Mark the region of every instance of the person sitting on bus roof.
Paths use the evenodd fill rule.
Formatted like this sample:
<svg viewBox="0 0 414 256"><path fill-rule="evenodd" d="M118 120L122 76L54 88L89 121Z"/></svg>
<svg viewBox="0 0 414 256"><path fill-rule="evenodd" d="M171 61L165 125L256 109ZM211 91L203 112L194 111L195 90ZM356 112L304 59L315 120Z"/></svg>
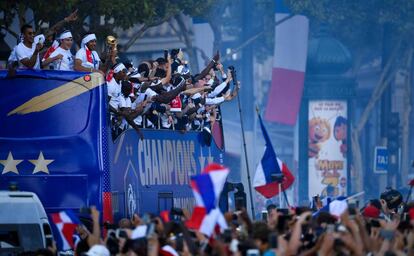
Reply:
<svg viewBox="0 0 414 256"><path fill-rule="evenodd" d="M15 51L16 57L18 61L19 68L41 69L40 63L39 52L43 47L43 43L40 41L34 44L34 32L32 26L28 24L22 25L21 32L23 37L23 41L18 44Z"/></svg>
<svg viewBox="0 0 414 256"><path fill-rule="evenodd" d="M76 71L89 72L98 72L104 75L104 72L100 70L101 61L99 55L95 50L97 41L96 40L96 35L92 33L87 33L83 38L81 42L81 48L77 52L75 58L75 63L74 68Z"/></svg>
<svg viewBox="0 0 414 256"><path fill-rule="evenodd" d="M59 38L59 47L54 50L48 58L41 65L46 66L50 63L54 64L53 65L54 70L56 70L73 71L74 65L73 55L72 54L70 50L72 46L73 42L72 35L70 31L67 30L62 33L61 34Z"/></svg>

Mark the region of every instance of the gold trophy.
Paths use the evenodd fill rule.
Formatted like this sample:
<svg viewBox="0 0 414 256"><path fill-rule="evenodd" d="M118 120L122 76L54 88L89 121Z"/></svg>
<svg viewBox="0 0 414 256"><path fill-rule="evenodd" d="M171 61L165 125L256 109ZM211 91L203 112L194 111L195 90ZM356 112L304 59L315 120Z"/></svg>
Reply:
<svg viewBox="0 0 414 256"><path fill-rule="evenodd" d="M110 50L117 50L117 45L118 43L117 38L113 37L115 36L109 35L106 39L106 43L107 45Z"/></svg>
<svg viewBox="0 0 414 256"><path fill-rule="evenodd" d="M106 37L107 55L112 59L112 63L114 64L116 63L116 59L118 59L118 57L117 55L113 55L113 52L117 52L117 48L118 42L117 38L111 35L110 35Z"/></svg>

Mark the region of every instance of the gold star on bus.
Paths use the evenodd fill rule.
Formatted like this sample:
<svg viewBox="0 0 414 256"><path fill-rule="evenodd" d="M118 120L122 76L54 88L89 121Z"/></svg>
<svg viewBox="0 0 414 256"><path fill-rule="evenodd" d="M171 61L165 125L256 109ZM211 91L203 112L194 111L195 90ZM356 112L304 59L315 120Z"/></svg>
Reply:
<svg viewBox="0 0 414 256"><path fill-rule="evenodd" d="M24 160L15 160L13 157L11 152L10 151L6 160L0 160L0 165L1 163L4 167L2 173L3 174L5 174L9 172L12 172L16 174L19 174L17 167L17 165L21 163Z"/></svg>
<svg viewBox="0 0 414 256"><path fill-rule="evenodd" d="M36 159L32 160L29 160L35 167L33 171L33 174L35 174L39 172L43 172L47 174L49 174L49 171L47 166L55 160L49 159L45 159L43 154L41 150L39 156L37 160Z"/></svg>

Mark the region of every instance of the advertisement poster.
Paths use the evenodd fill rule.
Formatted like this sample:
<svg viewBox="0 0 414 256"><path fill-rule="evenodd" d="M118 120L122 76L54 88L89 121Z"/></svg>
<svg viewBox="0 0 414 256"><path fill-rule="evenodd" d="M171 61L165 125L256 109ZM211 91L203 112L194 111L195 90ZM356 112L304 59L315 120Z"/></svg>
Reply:
<svg viewBox="0 0 414 256"><path fill-rule="evenodd" d="M322 197L330 197L343 196L347 195L347 172L348 128L347 105L347 101L329 100L309 101L308 128L308 166L309 198L318 195Z"/></svg>

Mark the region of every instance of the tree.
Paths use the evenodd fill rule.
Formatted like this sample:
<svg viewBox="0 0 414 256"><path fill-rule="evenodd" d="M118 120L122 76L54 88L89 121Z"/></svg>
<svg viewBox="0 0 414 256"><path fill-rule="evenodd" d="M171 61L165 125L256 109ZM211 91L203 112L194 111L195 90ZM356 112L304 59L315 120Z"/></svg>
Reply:
<svg viewBox="0 0 414 256"><path fill-rule="evenodd" d="M0 28L11 33L18 39L18 33L10 30L10 26L14 17L17 15L21 26L23 23L32 22L31 20L26 20L26 10L31 9L34 15L34 23L37 28L42 27L43 24L48 23L51 25L57 22L77 8L79 20L71 25L75 38L80 39L81 34L87 31L94 31L101 40L105 35L113 34L115 28L128 29L139 24L143 27L137 34L142 35L148 28L158 25L176 15L180 13L188 0L167 1L159 0L145 0L135 1L131 0L117 1L95 1L67 0L64 5L59 1L43 1L39 0L29 1L21 1L2 1L0 5L0 10L3 14L0 20ZM138 38L134 37L129 44L130 45Z"/></svg>
<svg viewBox="0 0 414 256"><path fill-rule="evenodd" d="M355 124L352 130L352 150L354 166L357 171L363 170L363 160L359 140L362 131L370 116L372 111L386 89L390 84L396 73L400 69L408 70L407 77L411 77L412 66L407 64L412 57L413 51L413 44L412 39L414 31L414 23L412 18L414 14L414 2L393 0L385 1L372 0L360 1L353 0L349 1L337 1L321 0L317 1L305 0L285 0L289 7L296 13L302 13L308 16L313 24L318 23L324 23L329 25L332 29L332 33L347 45L354 56L353 71L355 74L363 63L367 63L374 58L383 57L384 36L390 45L392 52L387 58L382 58L383 64L383 69L379 81L374 89L371 97L360 118ZM403 155L408 156L408 139L403 140ZM403 175L402 179L407 178L408 170L407 163L403 163ZM408 132L409 121L403 123L403 131ZM384 34L384 26L388 26L392 28ZM407 113L404 113L405 119L407 119ZM407 139L408 134L402 134ZM410 106L407 111L409 117L409 112ZM408 161L408 159L403 159L403 161Z"/></svg>

